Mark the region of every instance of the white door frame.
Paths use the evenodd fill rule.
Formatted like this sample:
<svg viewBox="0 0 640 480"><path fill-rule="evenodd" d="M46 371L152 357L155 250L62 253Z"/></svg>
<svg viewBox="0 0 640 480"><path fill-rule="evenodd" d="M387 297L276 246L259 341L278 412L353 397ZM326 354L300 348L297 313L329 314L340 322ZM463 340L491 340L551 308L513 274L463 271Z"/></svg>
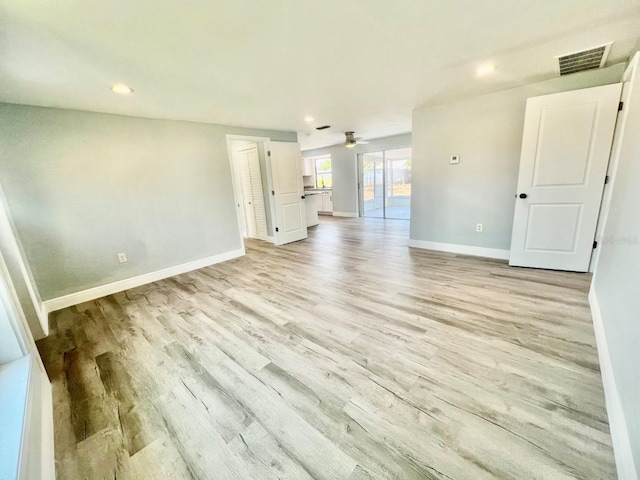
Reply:
<svg viewBox="0 0 640 480"><path fill-rule="evenodd" d="M270 163L267 155L268 145L271 140L270 137L251 136L232 134L226 134L226 140L229 164L232 181L237 220L243 249L245 248L243 232L245 228L244 215L242 207L238 207L242 199L241 191L236 173L232 144L233 141L243 141L254 142L257 144L259 152L266 158L267 172L261 172L261 176L266 173L269 192L272 190L272 182L270 168ZM272 220L274 217L274 207L272 195L269 195L269 205L265 204L265 208L270 208L270 213ZM273 231L272 235L267 237L267 241L274 243Z"/></svg>
<svg viewBox="0 0 640 480"><path fill-rule="evenodd" d="M627 118L629 114L628 99L631 95L634 85L633 81L640 62L640 52L637 52L626 69L621 80L623 84L622 90L621 101L627 108L623 108L618 114L609 163L606 175L608 180L605 186L602 198L595 238L599 246L593 250L589 271L593 273L598 262L603 239L604 229L609 213L609 209L614 188L615 180L619 162L620 152L622 142L625 132Z"/></svg>

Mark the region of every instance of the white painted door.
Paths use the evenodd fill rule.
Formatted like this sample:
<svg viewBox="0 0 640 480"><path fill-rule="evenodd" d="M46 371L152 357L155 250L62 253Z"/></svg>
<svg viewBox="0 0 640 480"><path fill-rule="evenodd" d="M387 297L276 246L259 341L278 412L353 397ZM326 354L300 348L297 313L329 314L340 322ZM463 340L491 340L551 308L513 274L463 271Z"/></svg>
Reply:
<svg viewBox="0 0 640 480"><path fill-rule="evenodd" d="M275 226L274 230L275 244L280 245L289 243L307 238L306 217L304 201L304 191L302 179L300 148L299 143L277 142L272 141L269 145L269 152L275 209Z"/></svg>
<svg viewBox="0 0 640 480"><path fill-rule="evenodd" d="M584 272L588 271L616 120L622 84L604 86L530 98L527 102L509 265Z"/></svg>
<svg viewBox="0 0 640 480"><path fill-rule="evenodd" d="M258 151L256 145L249 148L237 151L236 155L236 159L240 180L240 186L242 194L242 205L245 223L245 231L247 237L267 240L266 215Z"/></svg>

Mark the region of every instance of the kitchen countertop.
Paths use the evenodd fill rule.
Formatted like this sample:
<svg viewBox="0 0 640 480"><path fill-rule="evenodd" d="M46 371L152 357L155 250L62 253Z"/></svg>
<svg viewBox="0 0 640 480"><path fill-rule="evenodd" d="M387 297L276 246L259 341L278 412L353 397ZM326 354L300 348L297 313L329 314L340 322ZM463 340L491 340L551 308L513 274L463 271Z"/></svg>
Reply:
<svg viewBox="0 0 640 480"><path fill-rule="evenodd" d="M304 191L305 195L316 195L326 193L331 193L333 189L329 188L305 188Z"/></svg>

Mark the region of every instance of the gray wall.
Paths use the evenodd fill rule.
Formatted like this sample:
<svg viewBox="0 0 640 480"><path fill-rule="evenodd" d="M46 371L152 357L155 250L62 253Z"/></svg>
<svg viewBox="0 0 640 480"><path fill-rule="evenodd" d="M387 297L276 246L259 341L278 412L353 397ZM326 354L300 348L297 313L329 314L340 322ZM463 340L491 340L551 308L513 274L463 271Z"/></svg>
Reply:
<svg viewBox="0 0 640 480"><path fill-rule="evenodd" d="M636 72L633 90L625 106L628 115L624 135L620 144L620 152L617 170L609 186L612 190L611 202L607 216L592 288L598 300L619 399L623 409L637 473L640 472L640 371L638 350L640 343L640 114L640 72Z"/></svg>
<svg viewBox="0 0 640 480"><path fill-rule="evenodd" d="M426 106L415 110L413 116L413 142L411 224L410 239L509 250L510 244L526 99L530 97L619 82L624 71L624 63L607 68L560 77L539 83L439 106ZM460 155L460 164L449 165L450 155ZM475 233L475 223L484 223L483 233Z"/></svg>
<svg viewBox="0 0 640 480"><path fill-rule="evenodd" d="M306 157L330 154L332 159L333 191L333 206L334 212L351 213L358 215L357 170L357 154L411 146L411 133L405 134L371 140L369 144L357 146L349 149L342 144L302 152L302 157Z"/></svg>
<svg viewBox="0 0 640 480"><path fill-rule="evenodd" d="M6 104L0 104L0 182L4 188L8 206L41 296L45 300L131 277L238 249L241 244L236 216L225 134L237 134L270 137L274 140L297 142L296 133L269 131L184 122L158 120L66 110ZM115 255L125 251L129 260L127 264L119 265Z"/></svg>

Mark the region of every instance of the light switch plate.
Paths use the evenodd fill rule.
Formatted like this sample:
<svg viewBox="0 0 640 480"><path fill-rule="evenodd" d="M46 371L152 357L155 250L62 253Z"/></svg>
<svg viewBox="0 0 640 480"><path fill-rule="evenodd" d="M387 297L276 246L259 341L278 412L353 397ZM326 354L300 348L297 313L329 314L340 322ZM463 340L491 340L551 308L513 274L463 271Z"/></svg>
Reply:
<svg viewBox="0 0 640 480"><path fill-rule="evenodd" d="M459 164L460 162L460 156L458 155L452 155L450 158L449 163L452 164Z"/></svg>

